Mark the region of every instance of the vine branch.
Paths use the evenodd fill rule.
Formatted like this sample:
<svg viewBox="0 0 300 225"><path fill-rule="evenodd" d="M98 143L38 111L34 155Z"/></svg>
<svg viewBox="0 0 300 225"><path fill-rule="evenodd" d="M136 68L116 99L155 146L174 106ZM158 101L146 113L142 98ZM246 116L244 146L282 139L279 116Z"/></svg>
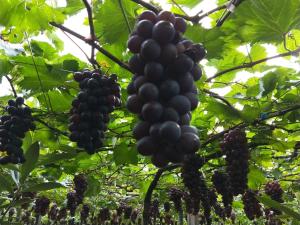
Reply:
<svg viewBox="0 0 300 225"><path fill-rule="evenodd" d="M298 49L284 53L262 59L255 61L247 63L231 68L224 70L219 72L213 76L207 79L205 82L211 82L212 80L225 74L233 71L247 68L251 68L258 64L274 59L288 56L295 55L299 53L300 53L300 48L298 48Z"/></svg>
<svg viewBox="0 0 300 225"><path fill-rule="evenodd" d="M90 38L92 42L95 42L96 38L95 30L94 28L93 17L91 5L89 4L87 0L82 0L85 6L87 11L89 24L90 32ZM95 59L95 48L92 44L91 46L91 58L89 60L94 67L94 69L96 64L99 68L100 66Z"/></svg>
<svg viewBox="0 0 300 225"><path fill-rule="evenodd" d="M229 131L234 129L237 128L245 128L250 125L254 125L262 122L275 117L282 116L290 112L295 111L300 109L300 105L296 105L292 107L287 109L281 110L275 112L271 112L266 115L266 116L259 118L255 120L251 123L249 124L245 123L241 123L223 131L212 136L205 142L201 145L202 148L206 146L216 140L222 137L223 137L224 134L229 132Z"/></svg>
<svg viewBox="0 0 300 225"><path fill-rule="evenodd" d="M204 18L216 12L227 8L227 4L226 4L219 6L214 9L211 10L207 12L200 15L199 14L199 13L193 16L189 16L175 13L176 16L184 18L186 20L196 24L198 23ZM147 9L152 11L156 13L160 13L158 12L162 11L153 5L149 3L142 0L130 0L142 6Z"/></svg>
<svg viewBox="0 0 300 225"><path fill-rule="evenodd" d="M72 30L60 24L58 24L55 22L50 22L51 25L62 30L63 31L72 35L83 41L88 44L92 46L108 58L115 62L116 63L120 66L128 71L133 73L133 71L129 68L128 64L123 62L115 56L109 52L93 41L92 41Z"/></svg>
<svg viewBox="0 0 300 225"><path fill-rule="evenodd" d="M228 106L234 110L236 110L231 104L230 102L223 97L219 95L218 94L213 92L206 89L203 89L204 92L208 94L212 97L220 100L226 104Z"/></svg>
<svg viewBox="0 0 300 225"><path fill-rule="evenodd" d="M5 79L6 78L10 85L13 93L14 97L17 98L17 93L15 87L14 87L12 79L7 75L4 75Z"/></svg>

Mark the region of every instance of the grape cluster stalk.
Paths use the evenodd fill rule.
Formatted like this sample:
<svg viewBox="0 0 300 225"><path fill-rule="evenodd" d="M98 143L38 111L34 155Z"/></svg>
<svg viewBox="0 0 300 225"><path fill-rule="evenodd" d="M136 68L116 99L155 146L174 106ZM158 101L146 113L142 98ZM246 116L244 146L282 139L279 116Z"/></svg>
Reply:
<svg viewBox="0 0 300 225"><path fill-rule="evenodd" d="M151 156L152 163L158 167L164 167L170 162L175 163L182 162L184 155L194 153L199 149L200 143L196 129L190 125L191 117L191 112L197 108L198 104L198 92L195 82L201 78L202 74L202 70L198 64L205 56L206 52L203 46L199 44L195 44L191 41L183 37L187 27L186 21L167 11L162 11L158 15L150 11L145 11L139 16L138 21L127 43L129 50L134 54L129 61L129 66L135 73L127 88L129 96L127 100L127 109L131 112L138 115L140 122L137 123L133 130L134 137L137 141L137 149L140 154L144 156Z"/></svg>
<svg viewBox="0 0 300 225"><path fill-rule="evenodd" d="M6 114L0 117L0 151L1 155L0 160L0 164L6 164L11 163L16 164L25 162L25 159L22 147L23 141L22 139L25 138L25 134L30 130L35 130L35 126L30 107L24 105L24 98L18 97L14 100L12 99L8 101L8 104L5 109Z"/></svg>
<svg viewBox="0 0 300 225"><path fill-rule="evenodd" d="M99 70L90 71L86 69L81 72L74 73L74 80L79 83L80 91L75 99L73 100L72 105L69 128L70 132L70 140L77 143L77 147L85 149L87 153L92 154L96 152L99 148L103 147L105 134L104 133L107 129L107 124L110 120L110 113L117 107L121 106L120 94L121 90L120 86L117 82L117 75L113 74L109 76L105 75Z"/></svg>

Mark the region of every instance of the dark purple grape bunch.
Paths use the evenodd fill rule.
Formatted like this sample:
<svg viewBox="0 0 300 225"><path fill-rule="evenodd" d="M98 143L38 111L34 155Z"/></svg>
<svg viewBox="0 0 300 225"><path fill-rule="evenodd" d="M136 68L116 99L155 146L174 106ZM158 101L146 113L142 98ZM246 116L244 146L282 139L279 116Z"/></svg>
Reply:
<svg viewBox="0 0 300 225"><path fill-rule="evenodd" d="M243 194L247 188L247 184L248 180L247 178L249 170L249 163L250 153L248 147L246 135L245 131L239 128L235 128L224 135L224 138L221 144L222 151L226 154L226 170L228 174L230 181L232 192L234 196L239 194Z"/></svg>
<svg viewBox="0 0 300 225"><path fill-rule="evenodd" d="M243 194L242 199L244 206L244 211L247 217L251 220L253 220L262 216L262 208L259 202L256 198L256 197L258 193L257 191L249 190L248 190Z"/></svg>
<svg viewBox="0 0 300 225"><path fill-rule="evenodd" d="M104 208L100 209L100 211L98 217L101 222L104 222L110 219L110 210L107 208Z"/></svg>
<svg viewBox="0 0 300 225"><path fill-rule="evenodd" d="M104 75L100 70L91 71L87 70L74 73L74 79L79 83L80 91L75 99L73 100L72 105L69 128L70 132L70 140L77 143L77 147L85 149L87 153L92 154L96 152L99 148L103 147L104 137L104 133L107 129L107 125L110 120L110 113L112 113L116 107L121 106L121 90L120 86L117 82L117 75L113 74L109 76Z"/></svg>
<svg viewBox="0 0 300 225"><path fill-rule="evenodd" d="M69 192L67 195L67 208L70 212L70 214L73 218L75 216L77 205L78 207L77 196L76 192Z"/></svg>
<svg viewBox="0 0 300 225"><path fill-rule="evenodd" d="M269 196L270 196L272 200L282 203L283 201L283 194L284 192L280 185L278 181L271 181L266 184L264 190L265 188L265 193Z"/></svg>
<svg viewBox="0 0 300 225"><path fill-rule="evenodd" d="M57 221L66 220L67 216L67 209L68 208L64 207L60 209L59 208L57 219Z"/></svg>
<svg viewBox="0 0 300 225"><path fill-rule="evenodd" d="M58 220L57 219L57 215L58 217L59 210L57 206L57 204L53 204L50 209L48 213L48 216L49 220L54 221Z"/></svg>
<svg viewBox="0 0 300 225"><path fill-rule="evenodd" d="M90 213L90 209L89 205L85 204L82 206L82 208L80 214L81 223L84 224L86 223Z"/></svg>
<svg viewBox="0 0 300 225"><path fill-rule="evenodd" d="M182 209L182 199L184 196L184 192L177 188L171 188L169 191L169 196L170 200L174 203L175 210L178 212L180 212Z"/></svg>
<svg viewBox="0 0 300 225"><path fill-rule="evenodd" d="M131 215L132 215L133 209L131 206L126 206L124 209L124 219L127 219L125 220L130 219Z"/></svg>
<svg viewBox="0 0 300 225"><path fill-rule="evenodd" d="M134 138L138 141L137 146L138 152L142 155L152 157L152 163L158 167L164 167L170 162L175 163L182 162L184 155L194 153L200 148L200 142L198 137L197 130L190 126L191 116L191 112L197 108L198 104L198 91L194 82L200 79L202 71L198 64L199 61L204 58L206 52L202 45L198 44L194 44L189 40L182 37L187 27L187 23L182 18L176 17L171 12L163 11L157 15L149 11L145 11L139 17L134 31L131 35L128 41L128 49L134 54L129 61L130 68L135 73L127 88L129 96L127 100L127 109L131 112L138 115L141 121L134 127L133 132Z"/></svg>
<svg viewBox="0 0 300 225"><path fill-rule="evenodd" d="M186 192L185 191L183 198L185 205L186 213L189 214L193 214L194 212L194 201L190 194Z"/></svg>
<svg viewBox="0 0 300 225"><path fill-rule="evenodd" d="M219 193L222 197L222 202L223 202L227 218L228 217L231 215L233 196L231 189L229 178L227 174L222 172L216 171L215 171L212 177L212 182L218 194Z"/></svg>
<svg viewBox="0 0 300 225"><path fill-rule="evenodd" d="M169 213L171 209L171 205L170 202L165 202L163 206L164 208L165 213Z"/></svg>
<svg viewBox="0 0 300 225"><path fill-rule="evenodd" d="M37 198L35 202L34 211L38 216L42 216L46 215L49 209L50 201L47 197L42 196L42 197Z"/></svg>
<svg viewBox="0 0 300 225"><path fill-rule="evenodd" d="M150 214L151 212L152 217L157 218L158 218L160 213L159 208L159 201L158 199L154 199L152 202L150 212L151 210Z"/></svg>
<svg viewBox="0 0 300 225"><path fill-rule="evenodd" d="M81 174L77 175L75 175L73 180L74 184L74 188L76 196L77 205L81 204L83 202L84 196L85 193L88 187L88 183L86 178L85 175Z"/></svg>
<svg viewBox="0 0 300 225"><path fill-rule="evenodd" d="M33 120L32 113L30 107L24 105L24 100L22 97L18 97L14 100L9 100L8 105L5 109L7 114L0 116L0 152L5 152L3 157L0 157L0 164L4 164L11 163L16 164L25 162L25 159L22 147L23 141L22 139L25 137L26 132L30 131L35 129L34 118Z"/></svg>
<svg viewBox="0 0 300 225"><path fill-rule="evenodd" d="M139 211L136 209L135 208L132 212L131 217L130 218L131 222L135 224L139 215Z"/></svg>
<svg viewBox="0 0 300 225"><path fill-rule="evenodd" d="M203 164L203 159L197 155L193 154L195 155L188 155L185 159L182 168L182 172L181 176L183 180L184 186L188 189L190 196L192 200L193 210L192 214L197 214L200 209L200 203L202 196L204 190L206 193L205 187L207 187L202 183L204 182L202 174L199 171ZM203 187L204 189L203 191L202 189Z"/></svg>
<svg viewBox="0 0 300 225"><path fill-rule="evenodd" d="M208 192L208 198L210 206L214 208L215 214L219 217L223 219L225 219L225 214L224 210L218 202L217 199L217 195L215 189L209 189Z"/></svg>

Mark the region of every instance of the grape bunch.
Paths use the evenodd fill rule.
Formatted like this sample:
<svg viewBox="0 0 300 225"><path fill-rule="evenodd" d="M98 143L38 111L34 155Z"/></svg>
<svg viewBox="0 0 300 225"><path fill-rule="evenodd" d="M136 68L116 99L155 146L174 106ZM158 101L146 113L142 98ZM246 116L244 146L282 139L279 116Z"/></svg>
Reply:
<svg viewBox="0 0 300 225"><path fill-rule="evenodd" d="M50 209L48 213L48 216L49 220L56 221L58 214L59 210L56 204L53 204Z"/></svg>
<svg viewBox="0 0 300 225"><path fill-rule="evenodd" d="M251 190L247 190L242 197L242 199L244 206L244 211L247 217L251 220L253 220L262 216L262 211L261 206L256 198L257 192Z"/></svg>
<svg viewBox="0 0 300 225"><path fill-rule="evenodd" d="M109 220L110 216L110 210L107 208L102 208L99 213L98 218L99 219L101 223L106 221Z"/></svg>
<svg viewBox="0 0 300 225"><path fill-rule="evenodd" d="M169 191L169 195L170 199L174 204L175 209L178 213L179 212L182 210L182 199L184 195L184 192L179 189L175 188L171 188Z"/></svg>
<svg viewBox="0 0 300 225"><path fill-rule="evenodd" d="M84 224L88 223L87 222L87 218L88 218L90 213L90 209L89 205L85 204L82 206L82 208L80 214L81 223Z"/></svg>
<svg viewBox="0 0 300 225"><path fill-rule="evenodd" d="M42 197L37 198L35 202L35 205L34 210L36 214L42 216L46 215L46 213L47 213L49 209L50 201L47 197L42 196Z"/></svg>
<svg viewBox="0 0 300 225"><path fill-rule="evenodd" d="M194 82L200 79L202 75L202 71L198 63L205 56L206 52L202 45L193 43L192 41L183 38L183 33L186 31L187 25L184 19L174 16L171 12L163 11L157 15L149 11L145 11L139 17L136 26L127 43L129 49L134 55L130 58L129 63L131 70L135 73L127 88L128 96L126 107L129 111L138 115L141 121L137 123L133 130L133 135L137 141L137 149L140 154L146 156L152 156L152 163L158 167L164 167L170 162L176 163L181 162L186 154L194 154L199 148L200 144L196 129L190 126L191 116L191 112L197 108L198 104L198 91Z"/></svg>
<svg viewBox="0 0 300 225"><path fill-rule="evenodd" d="M265 193L269 196L275 201L282 203L283 201L283 190L280 185L279 182L275 181L271 181L266 184L264 190L265 188Z"/></svg>
<svg viewBox="0 0 300 225"><path fill-rule="evenodd" d="M227 133L224 137L222 144L221 142L221 147L226 156L226 165L227 165L226 169L229 176L232 191L233 195L243 194L247 188L247 184L248 180L247 177L249 169L249 161L250 155L247 143L246 132L238 128L235 128Z"/></svg>
<svg viewBox="0 0 300 225"><path fill-rule="evenodd" d="M202 190L202 188L206 189L206 188L205 184L203 187L203 177L199 170L202 167L203 163L203 159L197 155L190 155L185 158L184 163L182 167L182 175L183 182L185 186L189 191L191 198L193 202L191 203L194 205L193 210L193 214L197 215L199 211L200 203L202 197L202 191L206 192L206 190Z"/></svg>
<svg viewBox="0 0 300 225"><path fill-rule="evenodd" d="M70 214L73 218L75 215L76 209L78 205L77 202L77 196L75 192L69 192L67 195L67 208L70 212Z"/></svg>
<svg viewBox="0 0 300 225"><path fill-rule="evenodd" d="M84 194L87 189L88 184L87 181L86 177L82 174L80 174L73 177L75 178L73 180L74 184L74 189L76 194L77 204L81 204L83 202Z"/></svg>
<svg viewBox="0 0 300 225"><path fill-rule="evenodd" d="M103 144L104 133L107 129L107 123L109 122L110 118L109 114L117 107L121 105L120 94L121 89L117 81L117 76L113 74L109 76L104 75L101 71L97 70L91 71L85 70L82 72L78 72L74 73L74 80L79 83L80 91L75 99L73 100L72 105L69 128L70 132L70 140L77 143L77 146L85 149L87 153L91 154L95 153L97 149L101 148Z"/></svg>
<svg viewBox="0 0 300 225"><path fill-rule="evenodd" d="M212 177L212 182L216 190L222 197L222 201L224 205L225 209L226 216L230 216L232 208L233 196L230 185L229 180L229 178L227 174L222 172L216 171L215 171Z"/></svg>
<svg viewBox="0 0 300 225"><path fill-rule="evenodd" d="M25 159L22 148L23 141L22 140L25 136L26 132L30 130L35 130L35 125L33 122L33 118L31 114L31 109L27 106L24 105L24 100L22 97L18 97L14 100L8 100L8 106L4 109L8 114L0 116L0 152L4 152L4 156L0 158L0 164L4 164L11 163L16 164L25 162Z"/></svg>

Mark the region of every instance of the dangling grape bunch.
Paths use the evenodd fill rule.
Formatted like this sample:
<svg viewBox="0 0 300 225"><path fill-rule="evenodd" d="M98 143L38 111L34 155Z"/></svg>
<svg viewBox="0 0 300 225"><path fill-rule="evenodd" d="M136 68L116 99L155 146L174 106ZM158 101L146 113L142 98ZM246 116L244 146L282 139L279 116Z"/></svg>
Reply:
<svg viewBox="0 0 300 225"><path fill-rule="evenodd" d="M242 197L242 199L244 206L244 211L247 217L251 220L253 220L262 216L262 210L261 205L260 205L258 200L256 199L257 191L247 190Z"/></svg>
<svg viewBox="0 0 300 225"><path fill-rule="evenodd" d="M0 151L4 152L4 156L0 158L0 164L15 163L13 164L24 163L25 160L22 148L23 141L22 140L25 136L26 132L30 130L35 130L35 125L33 122L33 118L31 114L31 109L27 106L24 105L24 99L21 97L17 97L16 100L8 100L8 106L4 109L8 114L0 116Z"/></svg>
<svg viewBox="0 0 300 225"><path fill-rule="evenodd" d="M120 87L117 81L117 76L113 74L109 76L104 75L101 71L97 70L93 71L85 70L82 72L76 72L74 75L74 79L79 83L80 91L74 101L73 99L71 112L69 130L71 131L70 140L76 142L77 142L78 147L85 149L87 153L92 154L94 153L103 146L104 133L107 129L107 124L110 119L109 114L117 107L121 105L120 94Z"/></svg>
<svg viewBox="0 0 300 225"><path fill-rule="evenodd" d="M138 115L141 120L134 128L133 133L134 137L138 140L137 147L139 153L145 156L152 156L152 161L155 166L162 167L171 162L177 163L182 161L185 154L195 153L198 149L200 144L197 132L194 128L189 126L191 118L191 111L195 110L198 106L197 89L194 82L200 79L202 72L198 64L200 60L204 58L205 54L205 50L202 45L193 43L182 36L188 26L183 18L175 17L171 12L163 11L157 15L149 11L145 11L140 15L134 31L131 35L128 41L128 49L134 54L129 61L129 66L135 73L127 89L129 96L127 100L127 107L129 111Z"/></svg>
<svg viewBox="0 0 300 225"><path fill-rule="evenodd" d="M249 163L248 161L250 157L250 153L248 148L246 135L245 131L238 128L234 128L236 129L230 131L226 134L225 134L223 142L221 143L221 147L226 156L226 169L229 177L231 188L233 195L243 194L247 187L247 181L248 181L247 177L249 169Z"/></svg>

